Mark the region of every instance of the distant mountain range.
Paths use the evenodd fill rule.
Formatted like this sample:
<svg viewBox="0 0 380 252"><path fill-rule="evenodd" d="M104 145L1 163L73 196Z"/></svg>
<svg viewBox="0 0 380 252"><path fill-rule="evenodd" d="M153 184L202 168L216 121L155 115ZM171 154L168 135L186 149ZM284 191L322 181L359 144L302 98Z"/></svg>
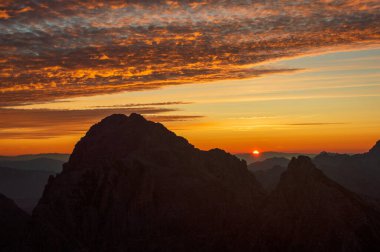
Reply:
<svg viewBox="0 0 380 252"><path fill-rule="evenodd" d="M37 155L7 156L0 156L0 192L14 200L19 207L30 213L36 205L41 196L50 175L54 175L62 171L62 164L67 161L70 155L62 154L39 154Z"/></svg>
<svg viewBox="0 0 380 252"><path fill-rule="evenodd" d="M318 154L308 153L295 153L279 152L275 152L269 151L271 152L264 152L260 153L260 155L256 157L257 156L252 155L252 153L243 153L233 154L236 156L240 159L244 160L249 164L259 161L263 161L267 159L274 158L285 158L290 159L294 157L301 156L307 156L312 158L316 156Z"/></svg>
<svg viewBox="0 0 380 252"><path fill-rule="evenodd" d="M314 162L317 166L320 169L329 177L347 188L357 193L380 199L380 141L378 141L367 153L351 155L328 153L324 152L314 158Z"/></svg>
<svg viewBox="0 0 380 252"><path fill-rule="evenodd" d="M20 170L6 167L0 167L0 192L4 194L8 197L15 201L18 206L30 214L42 195L42 193L50 175L55 175L55 172L39 171Z"/></svg>
<svg viewBox="0 0 380 252"><path fill-rule="evenodd" d="M70 156L70 154L50 153L47 153L43 154L30 154L14 156L0 156L0 161L26 161L43 158L46 159L59 160L57 161L67 162Z"/></svg>
<svg viewBox="0 0 380 252"><path fill-rule="evenodd" d="M55 176L50 176L42 196L33 212L32 216L28 216L6 197L0 196L0 235L0 251L58 251L231 251L259 251L264 252L287 251L371 251L380 251L380 208L377 201L364 198L333 181L314 165L310 157L302 156L287 161L281 158L268 160L254 165L258 171L270 171L274 162L288 163L271 192L266 192L256 180L253 172L248 170L245 162L219 149L202 151L189 144L186 139L177 136L160 124L148 121L138 114L112 115L93 126L77 144L68 162L64 164L62 172ZM369 156L375 155L371 150Z"/></svg>
<svg viewBox="0 0 380 252"><path fill-rule="evenodd" d="M62 169L62 164L66 161L59 160L43 157L38 157L38 158L27 160L21 160L13 159L15 160L4 159L0 159L0 166L2 167L6 167L27 171L34 171L55 172L59 173Z"/></svg>
<svg viewBox="0 0 380 252"><path fill-rule="evenodd" d="M318 169L322 170L326 176L342 185L352 191L364 196L380 199L380 140L367 153L350 155L324 152L314 157L313 160ZM261 184L268 190L273 190L279 181L281 175L285 170L290 160L285 158L270 158L263 161L254 162L247 167L256 177Z"/></svg>

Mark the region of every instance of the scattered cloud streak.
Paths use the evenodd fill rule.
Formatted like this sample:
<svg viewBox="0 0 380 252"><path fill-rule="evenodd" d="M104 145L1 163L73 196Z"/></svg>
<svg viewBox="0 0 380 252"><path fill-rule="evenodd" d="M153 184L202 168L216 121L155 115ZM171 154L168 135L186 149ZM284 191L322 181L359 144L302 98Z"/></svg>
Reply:
<svg viewBox="0 0 380 252"><path fill-rule="evenodd" d="M6 108L0 109L0 138L7 139L34 139L51 138L70 135L82 135L89 127L103 118L111 114L129 114L133 112L143 114L146 118L154 121L167 123L174 122L192 120L201 118L203 117L198 115L164 114L170 112L178 112L178 109L163 107L159 106L143 106L135 107L135 106L119 108L104 108L81 110L60 110L38 109L8 109Z"/></svg>
<svg viewBox="0 0 380 252"><path fill-rule="evenodd" d="M173 101L175 102L165 102L147 103L133 103L116 105L112 105L108 106L104 105L96 106L93 108L136 108L148 106L161 106L182 105L191 104L191 102Z"/></svg>
<svg viewBox="0 0 380 252"><path fill-rule="evenodd" d="M306 122L304 123L295 123L287 124L285 125L294 126L321 126L338 125L345 125L349 123L335 122Z"/></svg>
<svg viewBox="0 0 380 252"><path fill-rule="evenodd" d="M161 0L157 1L139 0L118 1L70 0L61 1L43 0L28 1L14 0L2 0L0 6L0 107L47 102L58 99L125 91L134 91L161 88L167 86L230 79L249 78L273 73L295 71L296 69L267 69L253 65L283 58L303 55L327 48L380 43L380 3L376 0L300 0L290 1L260 0L256 1L244 0L227 1L205 0Z"/></svg>

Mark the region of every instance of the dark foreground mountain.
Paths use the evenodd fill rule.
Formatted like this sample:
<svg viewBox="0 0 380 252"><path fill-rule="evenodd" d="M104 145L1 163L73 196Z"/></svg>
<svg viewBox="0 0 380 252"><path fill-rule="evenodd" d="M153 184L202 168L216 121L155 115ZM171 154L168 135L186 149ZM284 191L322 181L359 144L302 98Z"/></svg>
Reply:
<svg viewBox="0 0 380 252"><path fill-rule="evenodd" d="M302 156L298 158L293 158L288 167L281 177L279 184L270 196L264 209L262 218L264 222L261 232L262 251L268 251L362 251L380 251L380 214L356 195L329 179L319 170L313 164L310 158Z"/></svg>
<svg viewBox="0 0 380 252"><path fill-rule="evenodd" d="M10 199L1 194L0 195L0 251L18 251L19 247L18 246L22 239L25 239L25 233L29 219L30 218L27 214L17 207L15 203Z"/></svg>
<svg viewBox="0 0 380 252"><path fill-rule="evenodd" d="M250 239L258 224L259 212L264 195L253 175L247 170L246 163L221 150L201 151L195 148L184 139L175 135L160 124L147 121L140 115L134 114L128 117L124 115L113 115L94 125L76 146L69 162L64 165L63 172L56 177L49 180L42 198L34 211L34 219L41 224L33 239L38 240L38 234L42 238L53 234L52 239L46 238L38 246L41 251L73 251L77 250L92 251L184 251L247 250L250 246ZM47 233L37 233L45 229Z"/></svg>
<svg viewBox="0 0 380 252"><path fill-rule="evenodd" d="M266 196L244 162L221 150L201 151L195 148L184 139L169 131L160 124L147 121L139 115L133 114L128 117L123 115L111 115L92 127L76 146L73 153L60 174L50 178L42 197L34 211L32 223L23 245L34 251L212 251L355 251L379 251L380 216L377 210L361 200L357 195L346 190L326 177L312 165L310 159L303 157L292 161L275 190Z"/></svg>

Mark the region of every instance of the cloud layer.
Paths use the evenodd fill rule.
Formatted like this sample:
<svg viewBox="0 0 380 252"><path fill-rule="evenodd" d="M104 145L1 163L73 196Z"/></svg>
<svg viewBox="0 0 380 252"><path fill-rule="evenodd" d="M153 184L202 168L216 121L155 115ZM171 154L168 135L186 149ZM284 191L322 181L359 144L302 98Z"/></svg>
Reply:
<svg viewBox="0 0 380 252"><path fill-rule="evenodd" d="M294 57L330 48L380 43L380 5L378 0L299 0L291 1L259 0L255 1L245 0L226 1L206 0L157 1L137 0L122 1L68 0L63 1L41 0L30 1L12 0L2 0L0 6L0 107L47 102L58 99L124 91L133 91L159 88L167 86L230 79L248 78L272 73L294 71L294 69L265 69L253 65L287 57Z"/></svg>

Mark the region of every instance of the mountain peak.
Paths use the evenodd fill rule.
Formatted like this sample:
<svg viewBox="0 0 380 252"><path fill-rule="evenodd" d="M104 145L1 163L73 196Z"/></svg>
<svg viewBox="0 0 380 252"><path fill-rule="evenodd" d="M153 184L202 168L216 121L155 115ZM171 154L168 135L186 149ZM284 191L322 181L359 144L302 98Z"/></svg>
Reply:
<svg viewBox="0 0 380 252"><path fill-rule="evenodd" d="M309 157L301 156L291 160L287 170L283 174L279 183L276 188L270 195L262 217L265 221L264 227L261 231L262 236L260 240L266 241L263 251L344 251L356 247L351 251L377 251L379 244L378 239L379 235L375 221L378 217L378 213L373 212L369 206L354 193L347 190L327 177L318 169L314 165ZM363 237L369 241L364 240Z"/></svg>
<svg viewBox="0 0 380 252"><path fill-rule="evenodd" d="M144 151L148 149L180 149L187 148L191 146L185 139L174 134L159 123L152 122L147 120L142 116L133 112L129 117L123 114L114 114L107 117L91 127L84 137L77 143L69 161L69 165L63 167L73 167L70 169L75 169L76 165L84 162L90 164L98 163L108 160L115 160L125 158L134 152L139 151Z"/></svg>
<svg viewBox="0 0 380 252"><path fill-rule="evenodd" d="M130 121L134 121L147 122L147 120L141 115L136 113L132 113L128 116L124 114L113 114L104 118L98 125L109 124L116 124L125 122Z"/></svg>
<svg viewBox="0 0 380 252"><path fill-rule="evenodd" d="M312 171L317 169L316 168L315 166L312 162L311 158L306 156L300 156L296 157L293 157L290 162L288 166L288 172L297 173L303 173Z"/></svg>
<svg viewBox="0 0 380 252"><path fill-rule="evenodd" d="M110 115L104 118L102 121L109 120L120 120L127 119L128 117L127 115L123 114L114 114Z"/></svg>
<svg viewBox="0 0 380 252"><path fill-rule="evenodd" d="M142 120L146 121L146 120L141 114L135 113L131 113L129 117L131 119L138 120Z"/></svg>
<svg viewBox="0 0 380 252"><path fill-rule="evenodd" d="M305 156L300 156L296 158L292 158L288 166L286 171L282 174L281 178L277 187L280 188L292 188L296 185L301 188L304 187L309 187L313 185L320 184L329 183L327 179L321 170L317 169L310 158Z"/></svg>

